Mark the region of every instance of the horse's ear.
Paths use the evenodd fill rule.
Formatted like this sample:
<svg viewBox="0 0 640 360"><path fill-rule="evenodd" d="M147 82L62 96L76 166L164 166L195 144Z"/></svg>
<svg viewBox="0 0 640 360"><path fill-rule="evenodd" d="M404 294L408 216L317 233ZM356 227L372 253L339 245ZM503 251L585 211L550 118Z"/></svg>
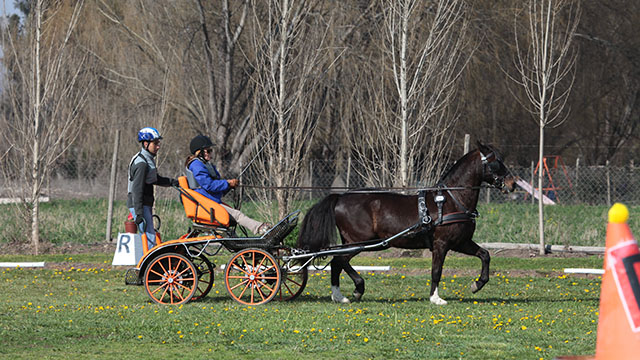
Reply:
<svg viewBox="0 0 640 360"><path fill-rule="evenodd" d="M481 144L483 143L479 140L476 141L478 149L481 150L481 151L486 149L487 147L483 144Z"/></svg>

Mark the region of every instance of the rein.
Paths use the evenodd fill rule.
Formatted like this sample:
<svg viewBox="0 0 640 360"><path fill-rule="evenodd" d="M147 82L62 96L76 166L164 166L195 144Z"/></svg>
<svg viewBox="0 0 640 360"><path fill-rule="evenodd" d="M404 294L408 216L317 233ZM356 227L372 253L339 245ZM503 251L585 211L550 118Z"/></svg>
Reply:
<svg viewBox="0 0 640 360"><path fill-rule="evenodd" d="M330 191L341 190L347 193L370 193L396 191L423 191L432 192L440 190L462 191L463 190L478 190L484 188L494 188L499 189L499 187L492 185L484 185L469 187L389 187L367 188L334 187L310 186L273 186L251 185L242 185L242 184L237 187L270 190L292 190L307 191L330 190Z"/></svg>

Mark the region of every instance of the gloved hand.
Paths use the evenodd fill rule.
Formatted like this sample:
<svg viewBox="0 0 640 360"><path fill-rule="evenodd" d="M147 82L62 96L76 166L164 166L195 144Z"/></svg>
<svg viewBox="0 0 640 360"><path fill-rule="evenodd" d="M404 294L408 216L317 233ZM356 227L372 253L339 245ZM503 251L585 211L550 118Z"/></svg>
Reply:
<svg viewBox="0 0 640 360"><path fill-rule="evenodd" d="M171 186L175 187L179 187L179 181L176 179L171 179L170 182Z"/></svg>
<svg viewBox="0 0 640 360"><path fill-rule="evenodd" d="M141 224L144 222L144 217L141 215L136 215L135 224L139 226Z"/></svg>

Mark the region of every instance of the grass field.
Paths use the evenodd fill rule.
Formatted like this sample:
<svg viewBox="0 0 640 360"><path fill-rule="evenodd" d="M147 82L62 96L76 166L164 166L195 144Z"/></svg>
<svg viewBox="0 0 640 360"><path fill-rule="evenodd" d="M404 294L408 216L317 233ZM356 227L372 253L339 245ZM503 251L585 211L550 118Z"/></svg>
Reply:
<svg viewBox="0 0 640 360"><path fill-rule="evenodd" d="M256 307L242 306L230 300L218 275L215 288L206 299L180 306L162 306L150 303L142 287L124 286L124 268L110 266L113 253L66 254L55 255L0 255L0 261L45 261L50 264L44 269L0 269L0 282L4 289L0 308L0 358L14 359L49 358L165 358L169 357L255 359L304 359L308 358L381 359L550 359L558 355L594 354L598 315L600 278L592 276L566 276L560 271L566 267L602 268L601 257L561 258L546 257L526 258L493 257L491 268L491 281L482 291L473 295L469 288L480 268L480 260L471 257L451 256L447 257L440 295L450 303L442 308L428 302L430 258L390 258L381 253L355 257L353 265L392 265L390 273L365 273L367 291L362 302L340 306L329 301L329 275L323 272L313 273L304 294L294 302L274 302ZM56 200L42 205L42 240L55 245L104 243L106 202L102 200L70 201ZM607 207L601 206L554 206L546 208L546 228L549 244L604 246ZM537 243L537 209L533 204L481 204L475 240L479 242ZM2 205L0 209L0 243L4 246L26 241L27 230L11 205ZM179 237L189 225L178 202L162 201L156 209L163 219L162 231L164 240ZM121 230L126 211L123 203L117 203L114 218L114 234ZM640 207L631 207L630 227L639 225ZM342 292L349 295L354 287L348 278L342 281ZM225 264L230 256L226 254L215 260L218 265ZM249 204L243 209L251 215L256 212ZM304 203L299 206L304 212L312 203ZM287 241L291 244L296 236L295 231Z"/></svg>
<svg viewBox="0 0 640 360"><path fill-rule="evenodd" d="M356 256L354 263L362 265L391 265L392 272L365 273L367 291L362 302L346 305L331 304L329 297L329 275L324 272L312 273L304 294L297 300L283 303L274 301L262 306L246 307L233 302L226 293L219 274L214 288L208 298L180 306L163 306L150 303L142 287L124 286L124 268L110 266L111 254L23 256L18 260L43 261L56 263L46 269L1 269L0 276L4 296L0 303L0 358L15 359L50 358L76 358L133 359L137 358L298 359L336 358L347 359L548 359L561 355L594 353L598 313L600 277L566 276L560 272L563 267L602 267L602 260L597 257L575 258L493 258L491 282L478 294L471 294L469 286L480 266L476 258L449 256L445 264L445 274L440 292L450 305L434 306L428 300L430 260L422 258L388 258L373 256ZM349 295L354 287L349 279L342 279L342 288ZM224 254L215 262L219 265L225 263L230 255ZM7 261L8 256L0 256L0 261Z"/></svg>

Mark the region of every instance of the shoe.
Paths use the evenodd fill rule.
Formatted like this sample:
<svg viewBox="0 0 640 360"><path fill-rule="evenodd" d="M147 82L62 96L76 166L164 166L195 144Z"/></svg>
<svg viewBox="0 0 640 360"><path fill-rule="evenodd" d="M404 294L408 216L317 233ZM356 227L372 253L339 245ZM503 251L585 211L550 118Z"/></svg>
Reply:
<svg viewBox="0 0 640 360"><path fill-rule="evenodd" d="M258 235L265 235L272 227L272 225L268 223L263 223L258 229Z"/></svg>

